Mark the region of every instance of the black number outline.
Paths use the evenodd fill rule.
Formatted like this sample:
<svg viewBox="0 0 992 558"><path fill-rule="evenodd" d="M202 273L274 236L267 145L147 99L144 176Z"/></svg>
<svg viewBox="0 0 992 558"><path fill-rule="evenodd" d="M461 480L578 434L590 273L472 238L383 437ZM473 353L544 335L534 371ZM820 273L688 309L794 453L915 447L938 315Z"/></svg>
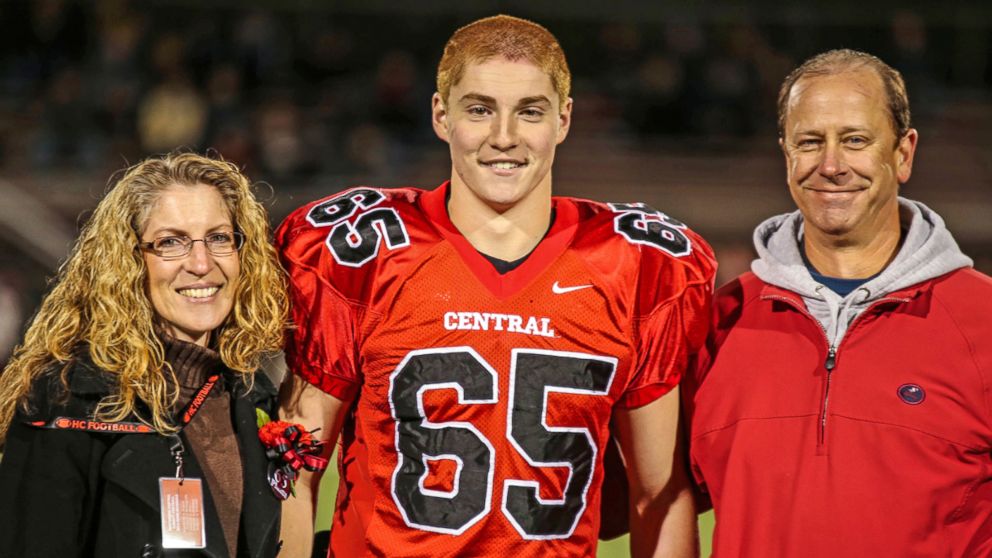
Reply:
<svg viewBox="0 0 992 558"><path fill-rule="evenodd" d="M424 531L454 535L462 534L491 513L495 471L496 450L488 438L471 423L459 421L432 422L427 419L423 404L423 395L428 391L438 389L452 389L456 391L459 404L495 404L499 402L498 372L470 346L451 347L414 350L408 353L390 376L389 403L395 427L394 444L397 460L391 479L391 497L407 526ZM540 497L540 483L534 480L505 478L502 483L502 514L524 540L542 540L563 539L571 537L588 507L587 495L595 474L600 449L589 427L550 426L546 423L549 393L568 393L591 396L607 396L617 375L618 358L576 352L511 348L510 376L509 383L510 389L506 420L507 428L505 436L515 450L532 468L553 467L567 467L570 473L560 500L545 500ZM420 384L416 391L417 426L434 430L449 428L459 428L470 431L488 450L488 468L486 476L485 500L479 512L456 529L422 523L412 520L400 497L397 482L408 456L400 449L401 423L394 398L395 381L410 361L423 355L461 353L470 357L486 371L492 380L492 397L488 399L466 399L461 383L450 381ZM609 365L608 377L602 389L583 389L543 384L541 426L546 431L580 434L585 437L590 453L589 464L590 472L581 489L581 506L577 509L567 532L533 535L526 532L507 507L509 490L515 486L533 489L536 500L543 506L566 505L569 490L577 475L571 461L545 462L534 460L513 436L513 413L518 370L518 357L523 354L601 362ZM422 452L419 459L423 469L417 481L417 489L423 497L453 499L459 494L464 463L461 456L449 453L430 454ZM426 488L424 482L429 474L429 462L435 460L453 460L457 465L451 492Z"/></svg>
<svg viewBox="0 0 992 558"><path fill-rule="evenodd" d="M377 258L383 239L389 250L410 246L409 235L399 214L395 209L390 207L373 209L387 199L382 193L373 189L360 187L348 190L340 195L316 205L307 213L306 219L313 227L331 227L324 244L339 265L357 268ZM358 214L353 223L348 220Z"/></svg>
<svg viewBox="0 0 992 558"><path fill-rule="evenodd" d="M507 428L506 437L517 452L532 468L553 467L568 467L569 477L562 494L562 498L558 500L543 500L540 495L540 484L534 480L504 478L501 511L521 537L526 540L549 540L570 538L588 507L587 496L593 479L598 461L599 447L590 430L584 427L555 427L547 425L548 394L552 392L596 396L605 396L609 394L619 362L618 358L574 352L532 349L512 349L511 354L509 398L507 417ZM562 432L584 434L591 449L591 471L581 493L582 506L577 512L570 528L566 533L539 535L528 534L515 518L507 507L509 487L518 486L534 489L535 499L542 505L558 505L563 506L566 502L568 489L575 476L574 468L571 462L542 462L534 460L518 442L513 434L513 412L515 407L516 381L518 370L517 362L519 354L535 354L563 358L600 361L609 364L611 368L609 377L603 390L588 390L545 385L542 398L541 421L542 427L549 432Z"/></svg>
<svg viewBox="0 0 992 558"><path fill-rule="evenodd" d="M337 263L344 266L357 268L375 259L384 240L386 245L391 250L411 245L404 223L395 208L381 208L364 212L352 223L348 221L341 222L333 227L327 237L325 243ZM354 259L350 259L344 246L339 242L343 241L348 248L357 249L367 242L375 246L368 255ZM375 233L374 241L361 234L361 228L367 228ZM399 227L394 231L390 231L389 227Z"/></svg>
<svg viewBox="0 0 992 558"><path fill-rule="evenodd" d="M308 222L315 227L326 227L333 226L352 216L360 209L366 210L371 209L385 200L385 196L380 192L369 188L357 187L348 190L333 198L320 203L311 208L306 217ZM346 213L338 214L338 208L344 206L350 206ZM335 213L329 213L328 208L335 208ZM346 200L350 204L343 204Z"/></svg>
<svg viewBox="0 0 992 558"><path fill-rule="evenodd" d="M675 257L683 257L692 253L692 240L681 231L688 229L685 224L643 203L609 203L608 205L617 215L614 219L614 228L615 232L625 237L630 243L650 246L663 251ZM661 235L665 241L655 239L637 238L631 234L633 230L641 231L645 235L649 234L648 228L651 223L655 223L658 229L657 234ZM643 216L652 216L658 219L649 221L644 220Z"/></svg>
<svg viewBox="0 0 992 558"><path fill-rule="evenodd" d="M391 479L391 497L407 526L425 531L455 535L460 535L487 516L491 512L494 481L496 451L489 439L471 423L458 421L450 421L435 423L428 421L423 406L423 395L427 390L442 389L454 389L458 395L458 403L497 404L499 396L498 373L472 347L466 346L452 347L414 350L408 353L390 376L389 393L389 403L395 426L394 445L397 457L397 464ZM400 437L401 433L400 420L393 397L394 386L397 377L412 359L424 354L447 354L460 352L469 354L492 376L492 399L466 399L461 385L455 382L447 382L421 385L417 392L417 409L420 417L419 426L426 428L439 430L450 427L461 428L471 431L489 450L489 464L483 509L458 529L453 529L418 523L410 519L397 491L397 480L403 468L405 455L401 450ZM436 494L428 494L423 492L424 482L429 472L426 461L442 459L451 454L428 455L425 453L420 455L425 471L418 480L418 486L421 490L421 494L427 497L455 498L459 491L459 484L454 484L453 492L430 491ZM459 474L456 480L460 481L461 462L459 465Z"/></svg>

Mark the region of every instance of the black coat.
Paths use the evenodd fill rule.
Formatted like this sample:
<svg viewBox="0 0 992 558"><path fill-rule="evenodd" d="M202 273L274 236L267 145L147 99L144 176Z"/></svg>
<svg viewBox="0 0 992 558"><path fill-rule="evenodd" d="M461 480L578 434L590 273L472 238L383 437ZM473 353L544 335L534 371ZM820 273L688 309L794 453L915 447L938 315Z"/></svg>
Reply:
<svg viewBox="0 0 992 558"><path fill-rule="evenodd" d="M25 424L30 420L47 420L55 416L89 418L96 403L113 389L111 376L83 360L74 365L69 376L70 391L67 400L58 373L46 374L36 383L32 398L35 407L28 416L19 411L10 427L0 468L0 558L147 557L191 558L196 557L228 557L228 550L210 492L204 481L206 548L199 550L160 550L159 477L174 477L175 466L166 437L156 434L107 434L41 429ZM272 413L276 391L261 373L257 376L251 393L235 374L224 374L232 393L233 427L241 448L244 485L238 558L271 558L278 553L280 502L275 498L266 480L267 458L257 437L256 406ZM185 476L206 479L186 439Z"/></svg>

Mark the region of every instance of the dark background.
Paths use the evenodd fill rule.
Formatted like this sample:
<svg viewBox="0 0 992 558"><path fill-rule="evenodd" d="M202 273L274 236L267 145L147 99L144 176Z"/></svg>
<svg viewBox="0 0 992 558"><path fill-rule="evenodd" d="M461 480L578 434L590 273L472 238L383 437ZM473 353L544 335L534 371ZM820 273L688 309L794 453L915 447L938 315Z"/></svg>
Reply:
<svg viewBox="0 0 992 558"><path fill-rule="evenodd" d="M914 123L921 133L913 179L904 188L905 195L924 201L943 215L963 248L986 273L992 266L992 3L788 2L416 1L83 1L0 1L0 363L18 337L86 216L99 199L113 173L145 157L179 148L217 153L242 165L268 206L274 225L295 206L356 184L435 186L450 174L447 147L430 130L429 103L442 46L455 28L479 17L503 12L537 20L559 36L573 71L574 120L570 136L560 149L554 172L556 193L612 201L644 201L691 225L714 244L721 262L720 283L746 269L751 257L750 232L763 218L791 209L775 129L775 96L783 76L806 57L831 48L848 47L871 51L903 72L909 87Z"/></svg>

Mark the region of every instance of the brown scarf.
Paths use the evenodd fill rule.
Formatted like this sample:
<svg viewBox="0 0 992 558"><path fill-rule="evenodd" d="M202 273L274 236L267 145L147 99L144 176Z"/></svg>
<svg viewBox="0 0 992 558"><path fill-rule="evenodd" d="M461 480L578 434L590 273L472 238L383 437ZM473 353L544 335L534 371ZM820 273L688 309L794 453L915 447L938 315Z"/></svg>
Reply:
<svg viewBox="0 0 992 558"><path fill-rule="evenodd" d="M184 431L193 453L204 471L205 480L216 507L230 556L235 557L237 553L243 493L243 473L240 447L234 433L230 391L221 381L211 392L194 418ZM203 385L208 375L224 368L218 352L201 346L172 338L159 332L165 351L165 358L172 366L176 374L180 389L179 406L185 405Z"/></svg>

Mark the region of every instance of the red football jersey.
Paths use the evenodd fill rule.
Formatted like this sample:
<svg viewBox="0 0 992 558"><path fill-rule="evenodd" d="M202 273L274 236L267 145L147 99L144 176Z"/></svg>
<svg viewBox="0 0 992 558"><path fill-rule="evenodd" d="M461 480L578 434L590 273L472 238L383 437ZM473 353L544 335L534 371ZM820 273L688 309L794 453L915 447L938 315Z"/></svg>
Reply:
<svg viewBox="0 0 992 558"><path fill-rule="evenodd" d="M306 205L290 215L277 232L277 243L291 279L294 324L286 352L291 371L341 400L358 395L343 430L339 466L342 477L332 529L331 556L511 556L515 558L594 555L597 542L602 462L613 406L644 406L677 386L688 358L705 337L715 264L709 246L683 224L642 204L609 204L555 197L553 224L543 240L519 267L502 275L455 229L446 212L447 184L435 190L358 188Z"/></svg>

